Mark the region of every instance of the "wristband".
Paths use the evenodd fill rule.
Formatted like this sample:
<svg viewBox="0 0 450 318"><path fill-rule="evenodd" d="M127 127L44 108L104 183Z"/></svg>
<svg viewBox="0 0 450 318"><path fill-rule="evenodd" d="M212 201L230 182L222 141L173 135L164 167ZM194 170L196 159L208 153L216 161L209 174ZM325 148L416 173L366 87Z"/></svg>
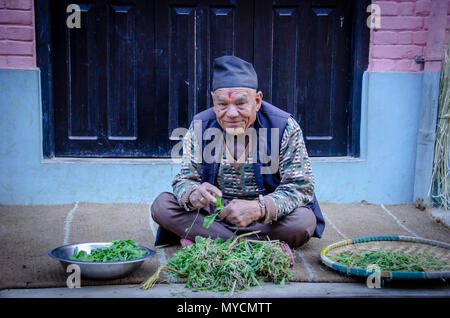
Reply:
<svg viewBox="0 0 450 318"><path fill-rule="evenodd" d="M258 203L260 207L261 211L261 215L264 208L264 216L262 216L258 219L258 222L262 223L266 220L267 216L267 210L265 204L264 197L261 195L259 195L258 199Z"/></svg>

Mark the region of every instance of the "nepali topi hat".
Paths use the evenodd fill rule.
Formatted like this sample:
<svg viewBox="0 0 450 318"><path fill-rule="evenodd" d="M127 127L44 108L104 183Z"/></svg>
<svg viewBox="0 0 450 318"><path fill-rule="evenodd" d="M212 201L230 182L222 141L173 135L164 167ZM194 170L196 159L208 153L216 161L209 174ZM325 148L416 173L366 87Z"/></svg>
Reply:
<svg viewBox="0 0 450 318"><path fill-rule="evenodd" d="M241 59L235 56L227 55L214 59L213 69L212 92L220 88L243 87L258 89L258 84L257 75L252 64Z"/></svg>

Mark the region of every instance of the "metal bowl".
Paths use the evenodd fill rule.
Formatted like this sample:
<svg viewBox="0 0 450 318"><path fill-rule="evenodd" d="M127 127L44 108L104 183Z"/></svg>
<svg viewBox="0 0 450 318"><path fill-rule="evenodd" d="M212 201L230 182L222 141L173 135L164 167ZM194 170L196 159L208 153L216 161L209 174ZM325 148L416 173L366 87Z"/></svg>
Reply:
<svg viewBox="0 0 450 318"><path fill-rule="evenodd" d="M61 246L53 249L48 252L49 257L59 260L65 271L70 264L77 264L80 268L81 277L88 279L100 279L104 280L121 278L130 274L141 266L146 260L154 255L155 251L145 246L139 245L139 247L147 252L147 256L133 260L112 262L95 262L71 260L70 258L73 254L76 247L80 251L82 250L90 253L93 249L101 247L108 247L113 244L110 242L87 242L85 243L77 243Z"/></svg>

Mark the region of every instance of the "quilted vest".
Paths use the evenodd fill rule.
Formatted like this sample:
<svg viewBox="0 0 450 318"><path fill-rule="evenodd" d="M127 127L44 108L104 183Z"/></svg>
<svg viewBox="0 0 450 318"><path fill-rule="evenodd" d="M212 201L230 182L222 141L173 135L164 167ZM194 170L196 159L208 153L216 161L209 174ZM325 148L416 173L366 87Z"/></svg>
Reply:
<svg viewBox="0 0 450 318"><path fill-rule="evenodd" d="M256 130L258 137L260 128L266 128L267 136L265 140L267 143L265 150L270 158L271 144L271 128L278 128L278 144L281 145L282 136L288 119L291 115L284 111L267 102L263 101L261 107L257 113L257 117L253 126ZM274 174L261 173L261 168L270 164L271 162L263 163L264 160L260 160L258 151L257 159L253 166L255 180L259 188L260 194L265 195L274 192L280 183L280 176L278 168ZM202 125L201 133L203 137L206 129L211 128L216 128L222 130L216 118L213 107L212 107L201 112L194 116L194 120L201 121ZM214 185L217 175L219 166L219 162L208 162L212 160L206 160L202 154L202 182L207 182ZM306 205L314 212L317 223L313 236L320 238L325 228L325 223L322 213L315 195L313 201ZM202 138L202 148L203 150L210 141Z"/></svg>

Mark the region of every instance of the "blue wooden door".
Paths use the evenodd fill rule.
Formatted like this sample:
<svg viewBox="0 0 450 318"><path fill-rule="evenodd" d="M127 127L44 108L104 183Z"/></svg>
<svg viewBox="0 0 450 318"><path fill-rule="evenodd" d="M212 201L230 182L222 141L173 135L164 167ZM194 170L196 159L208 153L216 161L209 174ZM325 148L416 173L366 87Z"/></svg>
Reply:
<svg viewBox="0 0 450 318"><path fill-rule="evenodd" d="M259 77L260 87L266 100L290 112L301 123L310 155L330 156L347 155L348 149L349 126L350 54L351 15L352 1L246 0L130 0L64 1L50 1L54 106L55 155L78 157L169 157L173 145L178 141L168 139L175 127L187 127L195 113L212 106L210 95L211 66L214 58L227 54L236 55L254 64ZM73 2L81 7L81 28L68 29L66 7Z"/></svg>

